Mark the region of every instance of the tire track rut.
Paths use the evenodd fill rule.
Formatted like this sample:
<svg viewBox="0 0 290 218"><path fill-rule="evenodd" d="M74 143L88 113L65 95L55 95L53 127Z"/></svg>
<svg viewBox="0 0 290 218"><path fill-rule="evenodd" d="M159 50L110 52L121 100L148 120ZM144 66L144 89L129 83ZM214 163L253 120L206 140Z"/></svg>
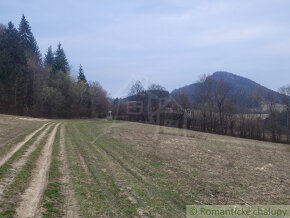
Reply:
<svg viewBox="0 0 290 218"><path fill-rule="evenodd" d="M50 128L53 124L51 124L46 127L46 128L37 138L33 143L25 152L16 162L12 163L11 170L10 168L9 172L5 178L1 181L0 182L0 200L2 196L5 189L8 185L12 183L15 177L19 171L25 164L30 154L36 149L38 144L41 140L47 133Z"/></svg>
<svg viewBox="0 0 290 218"><path fill-rule="evenodd" d="M16 146L13 146L11 150L9 151L8 152L0 161L0 166L1 166L7 162L13 155L16 152L26 143L38 132L40 131L48 125L48 123L45 124L38 129L33 132L25 137L22 141L16 144Z"/></svg>
<svg viewBox="0 0 290 218"><path fill-rule="evenodd" d="M40 217L40 205L43 194L47 184L48 179L48 175L51 162L52 150L55 137L57 129L61 123L58 123L54 128L41 152L39 157L36 162L36 167L32 173L32 178L28 187L22 195L22 200L19 207L17 209L17 213L16 217L22 217L20 218L31 217Z"/></svg>

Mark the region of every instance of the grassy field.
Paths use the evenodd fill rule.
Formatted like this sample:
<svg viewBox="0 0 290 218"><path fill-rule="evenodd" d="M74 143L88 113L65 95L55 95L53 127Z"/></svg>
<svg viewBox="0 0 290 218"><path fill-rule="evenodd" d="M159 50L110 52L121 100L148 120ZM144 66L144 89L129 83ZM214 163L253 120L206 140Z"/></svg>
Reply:
<svg viewBox="0 0 290 218"><path fill-rule="evenodd" d="M2 124L6 122L7 128L15 129L13 135L1 134L0 143L4 153L0 158L9 157L0 167L0 217L25 217L30 216L45 217L185 217L185 205L192 204L247 204L251 205L264 204L290 204L290 145L277 144L210 134L178 129L137 123L101 120L27 120L23 123L23 118L0 115L1 133L7 131ZM14 121L7 123L8 118Z"/></svg>

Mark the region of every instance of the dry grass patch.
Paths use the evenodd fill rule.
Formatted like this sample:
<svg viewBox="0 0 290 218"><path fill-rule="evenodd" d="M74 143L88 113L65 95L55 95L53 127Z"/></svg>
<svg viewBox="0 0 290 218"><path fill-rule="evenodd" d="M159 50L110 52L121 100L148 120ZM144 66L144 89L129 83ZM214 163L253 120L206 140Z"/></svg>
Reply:
<svg viewBox="0 0 290 218"><path fill-rule="evenodd" d="M20 137L29 133L38 128L42 125L47 122L46 120L36 119L30 119L22 117L5 115L0 115L0 147L2 147L7 144L11 142L18 137Z"/></svg>

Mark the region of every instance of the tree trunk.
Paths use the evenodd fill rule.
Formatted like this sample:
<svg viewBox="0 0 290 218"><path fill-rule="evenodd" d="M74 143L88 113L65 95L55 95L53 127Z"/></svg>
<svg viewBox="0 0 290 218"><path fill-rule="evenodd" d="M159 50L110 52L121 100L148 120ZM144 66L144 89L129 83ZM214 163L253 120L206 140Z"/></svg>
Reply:
<svg viewBox="0 0 290 218"><path fill-rule="evenodd" d="M287 110L287 119L286 117L287 121L286 119L287 131L287 141L289 144L290 135L289 120L290 108L288 105Z"/></svg>

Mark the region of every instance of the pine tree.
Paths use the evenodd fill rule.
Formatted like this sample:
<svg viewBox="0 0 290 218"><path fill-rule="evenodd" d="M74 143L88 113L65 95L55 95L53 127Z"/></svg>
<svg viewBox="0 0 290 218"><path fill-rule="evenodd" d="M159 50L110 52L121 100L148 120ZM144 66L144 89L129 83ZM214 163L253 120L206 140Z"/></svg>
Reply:
<svg viewBox="0 0 290 218"><path fill-rule="evenodd" d="M52 47L50 46L49 45L47 52L45 56L44 63L45 66L53 66L54 64L54 55L52 51Z"/></svg>
<svg viewBox="0 0 290 218"><path fill-rule="evenodd" d="M17 30L11 22L9 22L8 27L6 31L6 35L4 43L0 50L3 56L3 59L1 54L1 69L2 69L0 74L5 77L5 84L7 87L7 104L11 106L10 110L18 111L18 113L22 113L25 104L26 98L26 86L27 88L26 75L24 69L27 63L26 56L23 48L21 45L21 41L20 36Z"/></svg>
<svg viewBox="0 0 290 218"><path fill-rule="evenodd" d="M6 28L2 30L0 37L0 80L3 84L0 85L2 86L6 85L8 87L12 87L17 73L16 69L18 64L24 64L26 63L25 56L23 50L19 44L20 40L18 32L15 28L12 22L9 22L8 25L7 30Z"/></svg>
<svg viewBox="0 0 290 218"><path fill-rule="evenodd" d="M81 81L85 83L87 82L86 78L84 74L84 72L81 64L79 67L79 70L78 81Z"/></svg>
<svg viewBox="0 0 290 218"><path fill-rule="evenodd" d="M23 47L21 45L21 40L19 34L17 30L14 26L12 22L10 22L9 21L7 30L5 32L5 37L1 43L1 48L0 50L3 55L0 62L4 64L5 62L5 66L1 69L6 71L8 74L9 78L14 78L19 70L23 68L27 63L27 61Z"/></svg>
<svg viewBox="0 0 290 218"><path fill-rule="evenodd" d="M31 30L31 28L28 21L26 19L24 15L22 15L22 17L21 21L19 25L19 32L21 40L22 45L27 52L29 56L31 56L36 57L40 62L41 58L41 54L40 52L36 41Z"/></svg>
<svg viewBox="0 0 290 218"><path fill-rule="evenodd" d="M54 64L54 71L56 71L60 70L66 73L69 71L69 64L64 51L63 48L62 48L60 43L59 42L58 47L55 53Z"/></svg>

